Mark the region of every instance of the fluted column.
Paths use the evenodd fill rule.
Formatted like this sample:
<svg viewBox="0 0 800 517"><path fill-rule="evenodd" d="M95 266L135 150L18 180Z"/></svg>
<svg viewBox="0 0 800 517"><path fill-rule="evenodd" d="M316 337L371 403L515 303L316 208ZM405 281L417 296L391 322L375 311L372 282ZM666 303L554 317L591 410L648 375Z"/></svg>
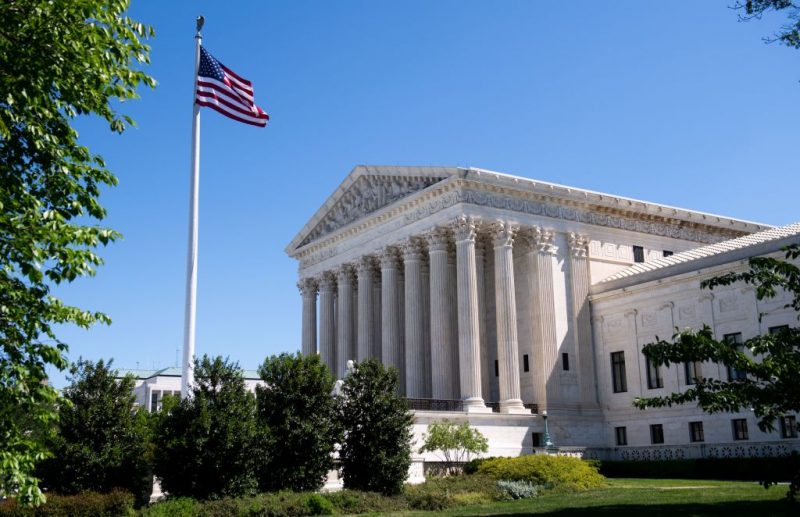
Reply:
<svg viewBox="0 0 800 517"><path fill-rule="evenodd" d="M431 353L430 318L430 292L429 288L430 282L430 267L428 258L424 250L421 263L422 292L421 296L423 305L422 315L424 332L423 333L423 358L424 395L425 398L431 398L432 388Z"/></svg>
<svg viewBox="0 0 800 517"><path fill-rule="evenodd" d="M396 367L400 375L404 375L404 364L405 360L401 338L402 336L400 328L401 319L400 308L400 294L398 290L398 257L396 249L391 247L383 250L381 257L381 318L382 336L381 341L382 349L381 354L383 362L387 367Z"/></svg>
<svg viewBox="0 0 800 517"><path fill-rule="evenodd" d="M456 245L457 277L458 350L460 389L460 396L467 411L486 410L482 395L481 377L480 318L478 296L478 281L475 250L477 231L476 220L461 216L454 225Z"/></svg>
<svg viewBox="0 0 800 517"><path fill-rule="evenodd" d="M534 402L538 405L539 411L546 409L550 398L558 395L558 375L556 370L558 362L558 348L554 299L553 268L553 257L555 250L553 232L536 227L528 231L531 245L528 255L532 296L533 346L533 386Z"/></svg>
<svg viewBox="0 0 800 517"><path fill-rule="evenodd" d="M372 328L373 338L372 347L370 353L370 357L382 362L382 347L381 343L382 339L382 280L380 267L377 258L375 261L375 267L373 275L373 294L372 317Z"/></svg>
<svg viewBox="0 0 800 517"><path fill-rule="evenodd" d="M578 379L580 388L581 404L595 404L595 398L596 386L593 359L591 319L588 299L590 282L588 251L589 240L587 236L575 233L569 233L568 238L570 250L570 270L573 306L573 321L575 332Z"/></svg>
<svg viewBox="0 0 800 517"><path fill-rule="evenodd" d="M319 323L320 328L319 337L319 350L321 361L327 365L332 374L336 373L335 347L336 341L336 325L334 304L336 284L335 276L330 272L324 272L319 283L319 310L320 314Z"/></svg>
<svg viewBox="0 0 800 517"><path fill-rule="evenodd" d="M457 281L456 254L455 244L452 240L448 245L448 250L447 295L449 300L447 317L448 321L448 341L451 352L451 363L450 367L451 375L451 392L454 398L458 398L460 393L460 382L458 340Z"/></svg>
<svg viewBox="0 0 800 517"><path fill-rule="evenodd" d="M312 278L303 278L298 283L298 287L301 292L302 300L302 339L301 351L304 356L309 356L315 354L317 345L316 318L316 307L317 289L318 285L316 280Z"/></svg>
<svg viewBox="0 0 800 517"><path fill-rule="evenodd" d="M425 398L425 384L424 337L426 333L424 326L423 286L422 275L422 249L418 241L412 240L403 245L405 292L405 355L406 383L406 395L410 398Z"/></svg>
<svg viewBox="0 0 800 517"><path fill-rule="evenodd" d="M478 309L479 341L481 369L481 393L485 401L491 394L491 377L493 373L489 347L487 336L486 305L485 290L486 292L485 257L485 238L481 235L476 236L474 248L476 268Z"/></svg>
<svg viewBox="0 0 800 517"><path fill-rule="evenodd" d="M500 411L506 413L522 413L526 411L522 403L520 389L517 327L513 261L513 242L517 228L506 222L499 221L491 228L494 239L496 313L499 374Z"/></svg>
<svg viewBox="0 0 800 517"><path fill-rule="evenodd" d="M358 286L358 314L357 323L358 327L357 342L357 360L360 362L369 359L372 355L374 344L373 313L374 275L374 259L370 256L365 256L359 261L357 266Z"/></svg>
<svg viewBox="0 0 800 517"><path fill-rule="evenodd" d="M453 344L450 340L451 336L450 306L453 301L449 299L448 270L448 249L450 237L449 232L443 228L438 228L427 236L428 241L430 268L430 343L431 397L435 399L454 399L452 369L454 350Z"/></svg>
<svg viewBox="0 0 800 517"><path fill-rule="evenodd" d="M342 379L346 374L347 361L356 358L356 344L354 340L354 310L353 293L354 289L353 266L346 264L337 269L337 285L338 289L337 300L337 351L336 356L337 362L336 377Z"/></svg>

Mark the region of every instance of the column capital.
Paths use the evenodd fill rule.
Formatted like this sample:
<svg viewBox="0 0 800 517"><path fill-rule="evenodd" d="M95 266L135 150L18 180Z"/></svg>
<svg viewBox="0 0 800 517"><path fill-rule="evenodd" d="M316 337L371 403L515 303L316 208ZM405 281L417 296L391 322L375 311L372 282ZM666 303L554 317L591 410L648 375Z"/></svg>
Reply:
<svg viewBox="0 0 800 517"><path fill-rule="evenodd" d="M493 239L495 247L512 246L518 229L518 227L506 221L498 220L490 225L489 230L490 234Z"/></svg>
<svg viewBox="0 0 800 517"><path fill-rule="evenodd" d="M316 279L311 277L302 278L297 282L297 286L301 293L303 297L315 297L317 292L318 287L318 283Z"/></svg>
<svg viewBox="0 0 800 517"><path fill-rule="evenodd" d="M424 248L419 238L409 238L400 245L404 260L407 261L421 260L423 258Z"/></svg>
<svg viewBox="0 0 800 517"><path fill-rule="evenodd" d="M380 265L381 269L394 269L398 268L400 256L399 255L399 251L396 247L392 246L387 246L380 251Z"/></svg>
<svg viewBox="0 0 800 517"><path fill-rule="evenodd" d="M471 241L475 241L480 224L480 220L476 218L470 217L465 215L461 215L455 219L452 225L454 232L456 242Z"/></svg>
<svg viewBox="0 0 800 517"><path fill-rule="evenodd" d="M334 272L330 271L324 271L319 280L319 292L333 292L336 288L336 276Z"/></svg>
<svg viewBox="0 0 800 517"><path fill-rule="evenodd" d="M554 242L554 235L555 237L554 231L535 226L526 230L526 234L530 242L532 251L536 251L542 254L551 255L556 254L556 248Z"/></svg>
<svg viewBox="0 0 800 517"><path fill-rule="evenodd" d="M568 239L571 255L576 258L586 258L588 255L588 251L589 239L586 235L573 232L568 233Z"/></svg>
<svg viewBox="0 0 800 517"><path fill-rule="evenodd" d="M365 255L360 258L357 262L355 267L358 275L362 275L369 272L374 272L376 265L376 261L374 256L370 255Z"/></svg>
<svg viewBox="0 0 800 517"><path fill-rule="evenodd" d="M451 239L451 231L446 227L436 227L425 235L428 245L429 252L444 251L448 250Z"/></svg>
<svg viewBox="0 0 800 517"><path fill-rule="evenodd" d="M342 284L349 282L353 283L354 277L354 268L352 264L346 263L348 264L343 264L336 268L335 271L337 278L337 283Z"/></svg>

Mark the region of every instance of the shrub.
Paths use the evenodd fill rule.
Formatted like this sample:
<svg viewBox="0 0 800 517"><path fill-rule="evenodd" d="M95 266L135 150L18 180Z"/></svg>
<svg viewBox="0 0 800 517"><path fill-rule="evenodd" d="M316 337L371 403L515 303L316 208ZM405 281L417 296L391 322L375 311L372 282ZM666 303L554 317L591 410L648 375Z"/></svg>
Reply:
<svg viewBox="0 0 800 517"><path fill-rule="evenodd" d="M483 458L476 458L466 463L463 467L463 473L469 475L477 473L479 466L484 462L488 460L494 459L497 457L487 457Z"/></svg>
<svg viewBox="0 0 800 517"><path fill-rule="evenodd" d="M134 514L134 497L131 493L119 490L114 490L104 494L88 491L73 495L66 495L48 494L46 503L38 507L25 507L20 505L14 500L9 500L0 503L0 516L6 517L113 517L128 516Z"/></svg>
<svg viewBox="0 0 800 517"><path fill-rule="evenodd" d="M309 510L309 515L332 515L335 509L333 503L319 494L315 493L310 493L305 500L305 505Z"/></svg>
<svg viewBox="0 0 800 517"><path fill-rule="evenodd" d="M348 514L368 513L373 512L385 513L404 510L408 507L405 498L396 496L385 496L378 493L349 490L345 489L340 491L323 494L323 497L330 501L339 513Z"/></svg>
<svg viewBox="0 0 800 517"><path fill-rule="evenodd" d="M193 517L197 515L202 504L195 499L183 497L158 502L150 505L140 511L141 517Z"/></svg>
<svg viewBox="0 0 800 517"><path fill-rule="evenodd" d="M501 480L496 482L498 487L509 499L524 499L536 497L539 493L540 487L532 484L526 481L515 481Z"/></svg>
<svg viewBox="0 0 800 517"><path fill-rule="evenodd" d="M585 490L603 486L604 478L598 472L596 466L576 458L559 456L541 455L529 455L513 458L496 458L484 461L478 467L478 473L487 475L497 480L526 481L535 485L545 485L564 490Z"/></svg>
<svg viewBox="0 0 800 517"><path fill-rule="evenodd" d="M265 461L257 468L260 490L273 491L286 489L295 491L316 490L322 487L327 474L333 467L332 453L340 435L337 424L335 400L331 395L334 385L334 380L326 365L322 363L318 355L306 356L284 354L268 357L258 371L266 386L256 387L259 426L270 431L264 435Z"/></svg>
<svg viewBox="0 0 800 517"><path fill-rule="evenodd" d="M410 508L424 510L439 510L455 506L486 504L505 498L493 479L482 475L467 476L463 475L458 475L441 478L430 478L424 483L417 485L407 485L404 494Z"/></svg>

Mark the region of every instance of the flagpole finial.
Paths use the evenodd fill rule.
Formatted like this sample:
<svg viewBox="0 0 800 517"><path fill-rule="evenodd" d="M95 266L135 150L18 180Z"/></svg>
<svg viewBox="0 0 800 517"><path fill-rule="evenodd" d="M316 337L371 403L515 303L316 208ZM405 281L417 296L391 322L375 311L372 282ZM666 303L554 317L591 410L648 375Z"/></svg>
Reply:
<svg viewBox="0 0 800 517"><path fill-rule="evenodd" d="M205 20L203 16L201 15L197 17L196 22L196 26L197 34L200 35L200 33L204 25Z"/></svg>

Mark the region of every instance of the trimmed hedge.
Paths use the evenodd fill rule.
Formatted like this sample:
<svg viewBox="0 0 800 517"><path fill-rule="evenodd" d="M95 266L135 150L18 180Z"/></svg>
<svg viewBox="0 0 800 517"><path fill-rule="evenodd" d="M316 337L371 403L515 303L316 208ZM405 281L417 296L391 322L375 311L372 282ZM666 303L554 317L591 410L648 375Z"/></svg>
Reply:
<svg viewBox="0 0 800 517"><path fill-rule="evenodd" d="M131 493L119 490L115 490L106 494L102 494L95 492L84 492L76 495L64 496L53 494L48 494L46 503L38 507L25 507L20 505L14 500L0 501L0 517L110 517L129 516L135 514L134 505L135 498Z"/></svg>
<svg viewBox="0 0 800 517"><path fill-rule="evenodd" d="M602 461L599 468L602 475L613 478L639 478L696 479L744 481L790 481L800 470L800 456L795 455L790 457L752 458L713 458L674 460L634 461Z"/></svg>
<svg viewBox="0 0 800 517"><path fill-rule="evenodd" d="M584 461L574 457L542 455L528 455L514 458L498 458L488 459L480 463L477 467L477 472L498 480L526 481L535 485L542 485L562 490L580 491L604 486L604 477L598 473L597 463Z"/></svg>

